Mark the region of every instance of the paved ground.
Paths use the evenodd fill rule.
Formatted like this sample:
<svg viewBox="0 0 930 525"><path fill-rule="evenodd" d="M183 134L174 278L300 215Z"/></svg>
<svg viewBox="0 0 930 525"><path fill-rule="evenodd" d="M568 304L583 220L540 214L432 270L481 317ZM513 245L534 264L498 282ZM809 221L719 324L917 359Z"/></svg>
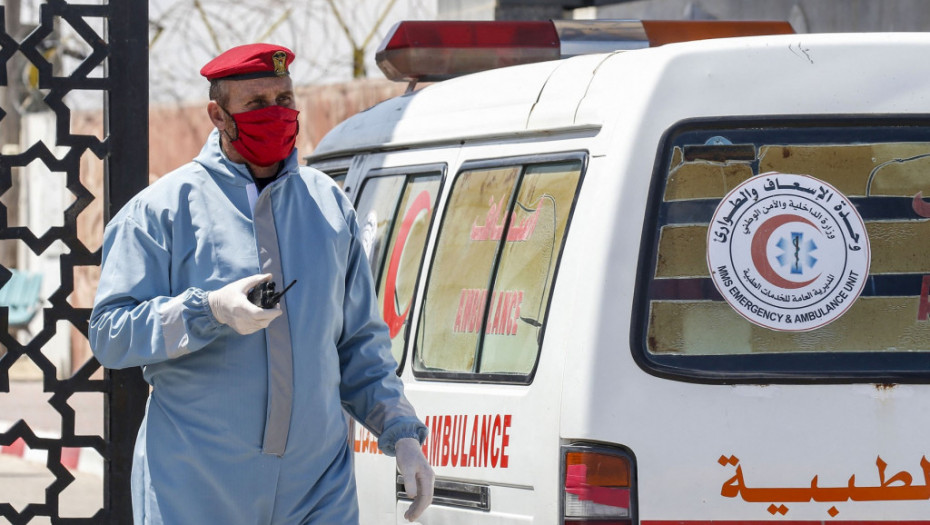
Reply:
<svg viewBox="0 0 930 525"><path fill-rule="evenodd" d="M62 422L60 414L47 402L51 394L42 391L43 387L41 381L11 381L9 393L0 393L0 422L12 424L23 418L36 433L43 432L60 435ZM80 435L103 435L103 393L74 393L67 402L75 411L75 432ZM0 428L0 432L7 431L6 427Z"/></svg>
<svg viewBox="0 0 930 525"><path fill-rule="evenodd" d="M18 511L22 511L28 503L43 503L45 498L45 490L55 479L40 463L9 455L0 454L0 502L8 502ZM103 506L103 479L96 475L72 470L75 480L61 493L60 502L60 517L91 517ZM49 524L52 522L46 517L36 517L28 523L32 525ZM5 519L0 517L0 523L10 523Z"/></svg>
<svg viewBox="0 0 930 525"><path fill-rule="evenodd" d="M23 450L16 447L4 447L0 456L0 503L10 503L19 512L29 503L44 503L45 489L54 481L54 477L44 466L44 452ZM9 393L0 393L0 433L22 418L39 437L60 436L62 423L60 414L48 404L49 393L43 392L41 381L12 381ZM103 495L102 459L92 450L88 461L87 451L77 451L80 461L72 456L69 467L76 479L62 493L59 501L61 517L91 517L102 507ZM99 393L78 393L69 398L69 404L75 411L75 432L80 435L103 435L103 395ZM37 517L30 521L30 525L51 523L47 517ZM6 519L0 517L0 524L8 523Z"/></svg>

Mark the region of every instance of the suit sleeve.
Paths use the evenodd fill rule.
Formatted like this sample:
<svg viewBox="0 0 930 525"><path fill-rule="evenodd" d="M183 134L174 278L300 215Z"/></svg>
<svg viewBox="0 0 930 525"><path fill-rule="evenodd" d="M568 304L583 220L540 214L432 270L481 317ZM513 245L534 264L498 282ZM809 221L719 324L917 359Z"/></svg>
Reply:
<svg viewBox="0 0 930 525"><path fill-rule="evenodd" d="M190 288L175 296L170 295L171 287L170 278L171 256L166 234L144 228L129 215L115 217L105 229L101 275L89 326L89 340L95 356L103 366L110 368L123 368L153 364L180 357L200 349L226 331L228 327L217 322L207 302L207 292L198 288Z"/></svg>
<svg viewBox="0 0 930 525"><path fill-rule="evenodd" d="M414 409L405 396L402 383L395 372L397 365L390 352L390 340L387 327L378 313L373 283L368 262L358 236L358 227L353 213L347 222L352 233L346 273L343 328L338 346L342 374L341 395L344 407L379 439L379 446L386 455L393 456L395 443L402 438L415 438L422 444L427 438L427 429L417 417Z"/></svg>

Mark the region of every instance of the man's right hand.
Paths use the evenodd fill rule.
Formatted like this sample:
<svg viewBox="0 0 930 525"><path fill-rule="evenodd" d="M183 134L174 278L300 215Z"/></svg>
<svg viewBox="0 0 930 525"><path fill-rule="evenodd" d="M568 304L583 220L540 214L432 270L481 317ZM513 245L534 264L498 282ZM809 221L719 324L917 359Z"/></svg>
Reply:
<svg viewBox="0 0 930 525"><path fill-rule="evenodd" d="M276 318L282 314L280 305L270 309L264 309L253 304L247 298L248 291L263 282L271 281L272 274L257 274L239 280L207 294L208 303L214 316L220 323L228 325L239 334L246 335L265 328Z"/></svg>

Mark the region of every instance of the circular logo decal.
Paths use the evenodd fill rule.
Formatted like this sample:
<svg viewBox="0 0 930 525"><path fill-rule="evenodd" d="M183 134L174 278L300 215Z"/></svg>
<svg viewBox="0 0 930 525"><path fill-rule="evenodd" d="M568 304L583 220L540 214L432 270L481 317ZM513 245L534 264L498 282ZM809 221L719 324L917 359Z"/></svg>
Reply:
<svg viewBox="0 0 930 525"><path fill-rule="evenodd" d="M781 331L804 331L818 328L840 317L855 301L863 289L870 265L870 246L864 223L853 204L831 185L810 176L771 172L753 177L731 191L718 205L708 229L707 262L714 284L730 306L749 321L764 327Z"/></svg>
<svg viewBox="0 0 930 525"><path fill-rule="evenodd" d="M377 212L373 210L367 214L365 221L361 226L360 238L363 250L369 259L373 256L371 252L374 246L377 235Z"/></svg>

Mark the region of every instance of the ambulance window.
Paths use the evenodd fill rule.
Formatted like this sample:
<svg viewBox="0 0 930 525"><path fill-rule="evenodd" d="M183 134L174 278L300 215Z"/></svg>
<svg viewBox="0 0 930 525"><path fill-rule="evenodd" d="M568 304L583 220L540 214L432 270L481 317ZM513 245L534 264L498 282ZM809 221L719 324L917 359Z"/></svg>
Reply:
<svg viewBox="0 0 930 525"><path fill-rule="evenodd" d="M538 357L549 298L558 260L581 175L581 161L572 160L553 163L495 167L462 171L455 181L443 219L418 326L414 371L420 376L471 378L504 381L526 381L532 373Z"/></svg>
<svg viewBox="0 0 930 525"><path fill-rule="evenodd" d="M930 144L927 123L837 120L829 122L766 121L749 124L686 124L668 134L658 161L644 235L633 340L641 345L634 349L641 365L657 374L709 380L791 382L818 379L848 382L924 381L930 371L930 298L930 203L922 198L930 193Z"/></svg>
<svg viewBox="0 0 930 525"><path fill-rule="evenodd" d="M343 170L341 171L328 173L337 185L342 189L344 189L344 186L347 175L347 171Z"/></svg>
<svg viewBox="0 0 930 525"><path fill-rule="evenodd" d="M363 245L371 267L372 274L377 281L387 246L385 241L394 223L398 200L406 182L406 174L376 177L367 179L360 193L356 207L357 214Z"/></svg>
<svg viewBox="0 0 930 525"><path fill-rule="evenodd" d="M316 165L315 168L320 170L328 176L342 189L344 189L345 180L346 180L348 172L348 168L343 166L336 167L334 166L324 166Z"/></svg>
<svg viewBox="0 0 930 525"><path fill-rule="evenodd" d="M426 243L428 231L439 190L442 173L432 172L412 174L403 173L368 178L363 187L356 207L365 248L377 286L379 309L388 326L392 344L392 354L399 364L403 362L404 334Z"/></svg>

